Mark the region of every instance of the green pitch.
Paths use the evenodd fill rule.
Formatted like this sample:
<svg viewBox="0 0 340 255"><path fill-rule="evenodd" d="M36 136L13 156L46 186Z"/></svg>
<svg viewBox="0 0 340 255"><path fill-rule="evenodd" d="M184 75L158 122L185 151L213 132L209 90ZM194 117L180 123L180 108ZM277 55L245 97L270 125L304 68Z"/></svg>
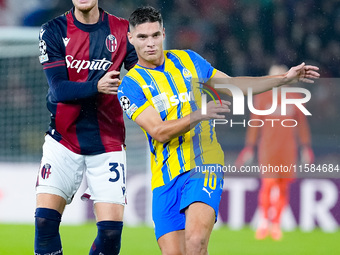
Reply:
<svg viewBox="0 0 340 255"><path fill-rule="evenodd" d="M246 255L264 255L268 254L273 255L288 254L299 255L340 254L340 231L331 234L321 232L319 229L309 233L304 233L297 231L284 233L284 237L282 241L277 242L270 240L258 241L254 239L254 233L250 228L245 228L239 231L231 231L227 227L223 227L217 230L214 230L210 240L209 251L209 255L235 255L239 254ZM0 255L33 255L34 226L29 225L10 225L0 224ZM128 227L124 227L123 234L121 255L147 255L160 254L152 229L147 227L138 227L134 228ZM62 226L61 231L64 253L66 255L84 255L88 254L89 248L96 234L95 224L90 223L80 226Z"/></svg>

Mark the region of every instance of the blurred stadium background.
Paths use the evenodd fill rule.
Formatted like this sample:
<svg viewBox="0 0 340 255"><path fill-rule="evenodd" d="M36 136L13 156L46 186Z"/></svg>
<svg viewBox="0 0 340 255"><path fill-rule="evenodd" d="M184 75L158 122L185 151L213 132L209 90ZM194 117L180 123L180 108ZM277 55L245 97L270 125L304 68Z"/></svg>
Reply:
<svg viewBox="0 0 340 255"><path fill-rule="evenodd" d="M191 49L201 54L217 68L232 76L243 75L265 75L272 64L296 65L303 61L319 66L322 78L316 85L308 86L313 98L305 105L313 115L308 118L312 132L313 147L317 164L327 163L336 165L340 163L339 95L340 53L340 1L336 0L188 0L165 1L161 0L99 0L100 6L113 14L126 18L138 5L149 4L161 9L165 20L167 48ZM41 24L71 8L72 0L0 0L0 237L7 233L9 224L33 224L35 204L34 186L39 164L44 134L49 122L49 114L44 103L48 86L38 59L38 32ZM326 178L300 178L292 186L290 207L285 212L282 224L285 231L291 231L284 246L277 247L269 242L262 243L266 248L260 254L286 254L285 246L290 245L289 240L301 241L311 232L316 234L316 240L322 240L322 233L328 233L324 238L329 241L322 251L315 248L310 251L302 249L297 253L291 250L291 254L321 254L340 250L339 242L331 241L339 238L340 210L340 173L333 172L333 176L320 176ZM260 180L253 178L228 178L226 182L221 205L220 216L217 226L221 245L227 246L231 236L243 238L250 244L230 250L231 254L256 254L260 246L253 241L252 229L257 219L257 194ZM144 136L138 127L132 121L126 121L127 131L128 193L129 204L126 211L126 226L134 227L143 225L152 226L150 215L150 199L148 151ZM245 127L239 126L217 131L223 148L226 152L226 165L232 164L244 143ZM92 204L79 201L79 193L73 203L65 210L64 223L88 229L84 224L93 218ZM5 250L0 250L0 254L31 254L22 252L9 253L10 242ZM228 254L217 249L210 254ZM155 243L150 227L145 230L151 232L150 242ZM212 246L217 238L212 236ZM307 239L310 244L314 239Z"/></svg>

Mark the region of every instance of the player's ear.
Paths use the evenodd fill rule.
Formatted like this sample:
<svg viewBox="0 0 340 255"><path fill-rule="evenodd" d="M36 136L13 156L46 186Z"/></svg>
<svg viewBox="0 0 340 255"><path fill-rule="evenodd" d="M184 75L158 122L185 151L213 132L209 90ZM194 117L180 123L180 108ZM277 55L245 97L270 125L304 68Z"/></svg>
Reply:
<svg viewBox="0 0 340 255"><path fill-rule="evenodd" d="M133 46L133 40L131 32L128 32L127 35L129 41Z"/></svg>
<svg viewBox="0 0 340 255"><path fill-rule="evenodd" d="M165 38L165 28L163 26L163 32L162 30L163 36L163 41Z"/></svg>

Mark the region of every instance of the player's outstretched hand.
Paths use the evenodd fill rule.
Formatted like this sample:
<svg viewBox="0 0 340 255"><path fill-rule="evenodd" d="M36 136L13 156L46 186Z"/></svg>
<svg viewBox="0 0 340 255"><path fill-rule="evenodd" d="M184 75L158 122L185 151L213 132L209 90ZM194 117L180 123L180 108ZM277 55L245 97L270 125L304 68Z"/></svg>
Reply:
<svg viewBox="0 0 340 255"><path fill-rule="evenodd" d="M119 71L114 71L116 70L108 72L98 81L97 87L99 93L115 95L117 95L118 87L120 84L120 80L121 79L117 78L120 73Z"/></svg>
<svg viewBox="0 0 340 255"><path fill-rule="evenodd" d="M292 67L285 75L286 81L285 79L285 84L289 84L294 83L300 81L308 83L314 83L314 79L320 78L320 74L318 72L319 68L317 66L307 65L303 62L303 63L297 66Z"/></svg>
<svg viewBox="0 0 340 255"><path fill-rule="evenodd" d="M225 115L220 114L223 113L228 113L230 112L230 108L229 107L231 104L231 102L223 100L221 100L222 104L219 101L215 103L214 101L209 101L211 102L207 103L207 109L206 114L201 114L201 120L220 119L225 119Z"/></svg>

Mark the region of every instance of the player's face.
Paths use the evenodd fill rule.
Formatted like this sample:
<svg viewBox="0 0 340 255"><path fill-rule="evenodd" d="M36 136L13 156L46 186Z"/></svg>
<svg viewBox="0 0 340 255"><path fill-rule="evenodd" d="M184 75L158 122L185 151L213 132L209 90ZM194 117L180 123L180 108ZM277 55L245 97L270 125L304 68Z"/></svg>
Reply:
<svg viewBox="0 0 340 255"><path fill-rule="evenodd" d="M152 23L149 22L138 25L132 29L128 35L130 43L135 47L139 60L139 64L146 67L150 68L154 68L162 64L164 60L163 49L163 41L165 37L165 30L162 25L158 22L154 22Z"/></svg>
<svg viewBox="0 0 340 255"><path fill-rule="evenodd" d="M78 10L82 12L90 12L93 8L98 6L98 0L72 0L73 4L77 10Z"/></svg>

